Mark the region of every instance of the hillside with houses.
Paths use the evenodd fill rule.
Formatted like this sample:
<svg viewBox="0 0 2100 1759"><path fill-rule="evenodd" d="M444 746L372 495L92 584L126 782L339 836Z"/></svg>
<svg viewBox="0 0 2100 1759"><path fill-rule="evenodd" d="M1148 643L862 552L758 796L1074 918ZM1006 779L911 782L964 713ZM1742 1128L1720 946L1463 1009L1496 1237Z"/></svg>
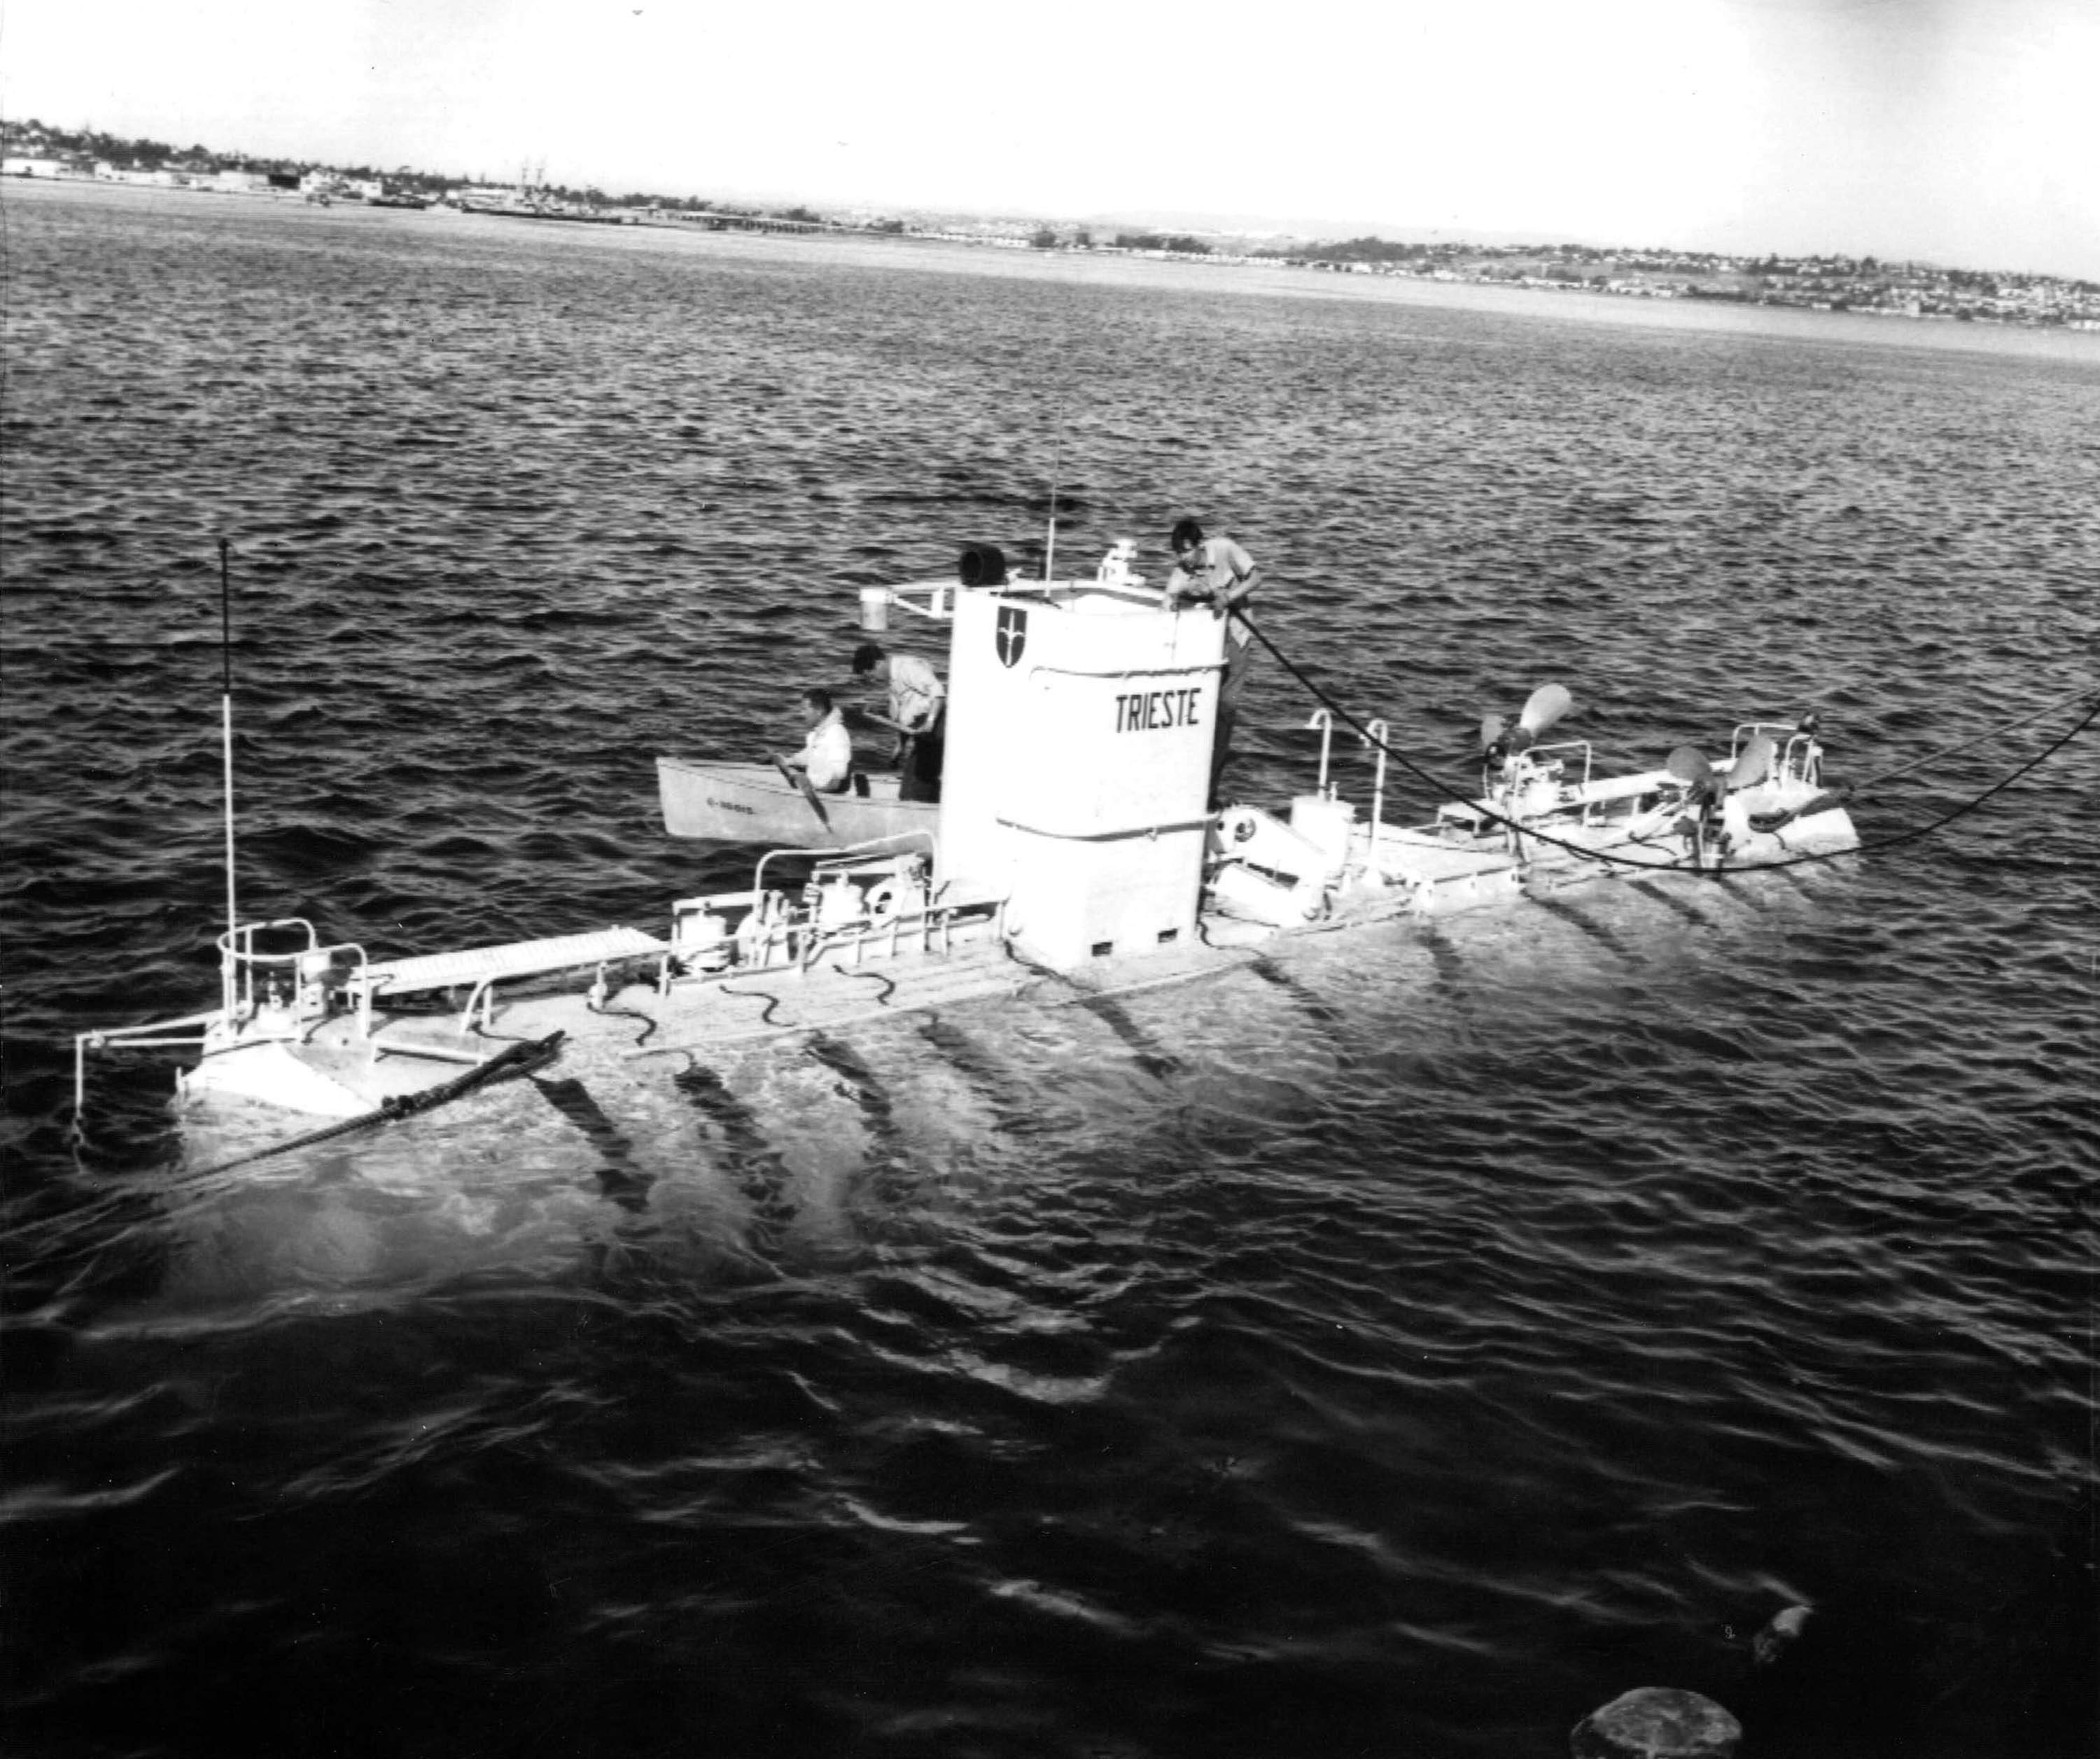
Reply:
<svg viewBox="0 0 2100 1759"><path fill-rule="evenodd" d="M1319 272L1512 286L1641 298L1719 301L1913 319L2100 331L2100 284L2027 271L1988 271L1843 256L1747 256L1656 248L1617 249L1573 243L1493 245L1365 237L1320 241L1221 231L1159 231L1025 216L755 206L696 196L607 192L549 183L544 165L523 166L516 179L451 178L414 169L325 165L52 127L33 120L0 123L0 176L407 208L433 207L541 219L895 236L1014 249L1067 250L1229 265L1260 263Z"/></svg>

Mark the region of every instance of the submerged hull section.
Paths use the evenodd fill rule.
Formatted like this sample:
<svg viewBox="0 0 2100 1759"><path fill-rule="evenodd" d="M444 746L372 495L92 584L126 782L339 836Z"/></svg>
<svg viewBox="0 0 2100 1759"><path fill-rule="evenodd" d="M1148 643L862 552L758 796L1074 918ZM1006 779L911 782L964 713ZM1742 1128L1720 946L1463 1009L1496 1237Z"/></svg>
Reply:
<svg viewBox="0 0 2100 1759"><path fill-rule="evenodd" d="M1717 846L1675 808L1474 826L1457 812L1432 828L1353 825L1337 869L1308 880L1220 855L1255 813L1240 808L1220 815L1196 937L1172 946L1057 965L1044 963L997 900L944 893L893 859L840 857L813 881L797 910L777 893L727 894L679 904L668 937L621 960L599 963L592 984L512 999L489 987L474 992L464 1009L339 1008L302 1023L265 1011L226 1033L181 1085L184 1102L206 1117L224 1105L277 1111L290 1141L347 1117L380 1123L416 1109L414 1099L524 1040L559 1043L551 1073L571 1078L689 1074L774 1040L845 1032L1021 997L1081 1003L1218 976L1348 934L1506 905L1524 896L1617 875L1745 874L1857 845L1844 809L1811 791L1786 826ZM1273 822L1244 845L1271 861L1317 845Z"/></svg>

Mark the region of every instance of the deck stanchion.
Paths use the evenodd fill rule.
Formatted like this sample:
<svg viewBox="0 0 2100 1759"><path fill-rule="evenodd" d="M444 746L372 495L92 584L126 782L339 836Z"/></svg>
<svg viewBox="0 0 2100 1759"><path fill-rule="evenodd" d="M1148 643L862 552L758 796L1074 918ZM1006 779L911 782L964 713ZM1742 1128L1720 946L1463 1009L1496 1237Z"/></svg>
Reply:
<svg viewBox="0 0 2100 1759"><path fill-rule="evenodd" d="M1335 720L1333 711L1323 707L1315 710L1306 725L1308 730L1320 730L1322 734L1319 769L1316 791L1321 798L1332 797L1329 781L1330 750Z"/></svg>
<svg viewBox="0 0 2100 1759"><path fill-rule="evenodd" d="M1374 720L1367 724L1362 738L1366 747L1375 747L1377 753L1370 841L1370 856L1374 871L1376 866L1388 751L1388 725L1384 720Z"/></svg>

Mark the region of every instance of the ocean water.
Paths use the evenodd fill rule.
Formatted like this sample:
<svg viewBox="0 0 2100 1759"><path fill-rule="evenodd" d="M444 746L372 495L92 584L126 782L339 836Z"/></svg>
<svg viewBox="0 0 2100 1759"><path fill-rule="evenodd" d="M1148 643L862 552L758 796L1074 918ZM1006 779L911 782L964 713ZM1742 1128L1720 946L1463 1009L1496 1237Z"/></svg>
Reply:
<svg viewBox="0 0 2100 1759"><path fill-rule="evenodd" d="M4 1745L10 1754L1558 1755L1580 1716L1632 1686L1684 1686L1728 1705L1761 1755L2078 1755L2094 1750L2095 733L1937 830L2090 713L2100 544L2100 338L1181 267L17 187L7 192L1 424L5 1006ZM71 1139L72 1034L209 1006L223 908L219 540L231 545L240 902L390 954L664 919L669 898L738 882L743 861L671 844L655 818L655 753L741 754L790 740L802 686L848 686L856 586L943 575L965 541L1040 562L1054 483L1065 566L1197 514L1262 561L1261 626L1296 663L1427 769L1464 783L1480 719L1557 680L1605 762L1649 762L1749 719L1819 711L1867 853L1722 884L1601 883L1481 915L1331 940L1212 982L1083 1006L1061 994L782 1043L685 1072L642 1062L626 1091L515 1084L392 1131L214 1179L185 1177L165 1056L97 1058L82 1141ZM1311 781L1310 699L1268 661L1252 681L1239 791L1273 805ZM1759 1669L1749 1638L1785 1605L1817 1609L1797 1650ZM1369 759L1345 736L1337 777L1367 804Z"/></svg>

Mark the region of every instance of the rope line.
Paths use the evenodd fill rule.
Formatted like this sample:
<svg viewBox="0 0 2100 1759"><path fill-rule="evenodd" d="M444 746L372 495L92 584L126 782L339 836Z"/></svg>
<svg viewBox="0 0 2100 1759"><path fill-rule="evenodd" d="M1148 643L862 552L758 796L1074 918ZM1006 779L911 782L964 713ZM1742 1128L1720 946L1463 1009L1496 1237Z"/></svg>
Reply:
<svg viewBox="0 0 2100 1759"><path fill-rule="evenodd" d="M1567 841L1484 808L1477 799L1454 791L1377 736L1288 657L1244 611L1236 607L1232 613L1286 672L1335 717L1433 792L1438 799L1465 805L1488 822L1498 824L1517 835L1604 865L1652 874L1661 871L1691 873L1710 878L1817 863L1878 852L1916 841L1978 808L2049 759L2100 718L2100 695L2095 695L2084 718L2040 753L1987 790L1939 818L1909 831L1839 850L1796 853L1785 861L1760 862L1753 867L1730 868L1724 865L1658 870L1657 864L1626 858ZM2086 701L2088 692L2082 690L2010 726L2023 725L2068 703Z"/></svg>
<svg viewBox="0 0 2100 1759"><path fill-rule="evenodd" d="M590 1012L606 1018L626 1018L642 1021L646 1029L633 1042L636 1047L642 1046L659 1029L659 1023L650 1015L633 1008L590 1006Z"/></svg>
<svg viewBox="0 0 2100 1759"><path fill-rule="evenodd" d="M1970 742L1958 741L1929 752L1921 756L1850 786L1855 790L1873 787L1961 749ZM2064 706L2084 700L2090 693L2089 686L2059 699L2035 712L1991 730L1991 737L2009 732L2046 717Z"/></svg>
<svg viewBox="0 0 2100 1759"><path fill-rule="evenodd" d="M1919 840L1984 805L2062 748L2100 717L2100 701L2097 701L2081 721L2035 756L1983 792L1926 824L1879 840L1849 853L1867 853L1895 847ZM1792 862L1771 865L1788 866L1797 864ZM1828 858L1820 857L1805 857L1801 859Z"/></svg>
<svg viewBox="0 0 2100 1759"><path fill-rule="evenodd" d="M897 986L893 981L880 972L852 969L834 963L830 968L835 974L847 977L864 979L881 982L885 987L876 999L878 1005L887 1006Z"/></svg>
<svg viewBox="0 0 2100 1759"><path fill-rule="evenodd" d="M1002 947L1008 958L1039 979L1075 988L1069 976L1027 957L1018 950L1012 935L1009 933L1001 937Z"/></svg>
<svg viewBox="0 0 2100 1759"><path fill-rule="evenodd" d="M761 1025L771 1025L774 1015L782 1004L780 998L760 990L733 990L724 985L717 985L718 993L742 999L763 999L768 1005L760 1018Z"/></svg>

